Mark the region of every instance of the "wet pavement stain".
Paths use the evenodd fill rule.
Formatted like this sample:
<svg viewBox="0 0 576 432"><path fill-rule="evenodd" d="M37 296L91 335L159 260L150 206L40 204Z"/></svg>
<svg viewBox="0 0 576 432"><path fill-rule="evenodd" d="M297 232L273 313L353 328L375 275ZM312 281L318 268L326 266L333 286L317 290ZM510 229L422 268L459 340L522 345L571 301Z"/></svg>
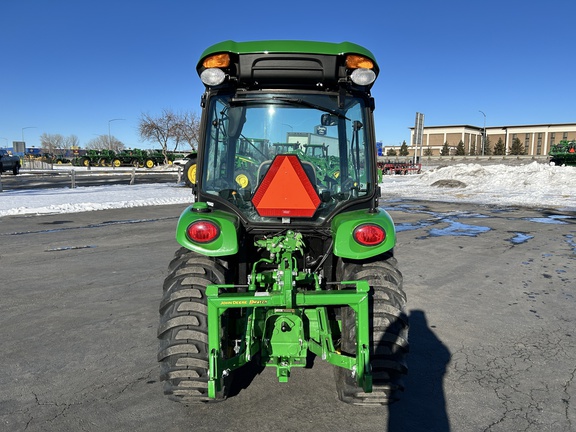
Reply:
<svg viewBox="0 0 576 432"><path fill-rule="evenodd" d="M535 237L527 233L521 232L513 232L514 236L506 240L508 241L515 245L518 245L524 243L533 238Z"/></svg>
<svg viewBox="0 0 576 432"><path fill-rule="evenodd" d="M105 221L101 223L91 224L83 226L57 228L36 230L32 231L11 232L7 233L0 233L0 236L15 236L33 234L60 233L59 232L72 230L89 229L99 228L113 225L134 224L155 222L165 220L177 219L177 217L166 217L162 218L140 219L123 220L113 221ZM45 225L53 223L42 223Z"/></svg>
<svg viewBox="0 0 576 432"><path fill-rule="evenodd" d="M571 247L574 254L575 252L576 254L576 242L574 238L574 235L568 234L569 235L565 235L566 241Z"/></svg>
<svg viewBox="0 0 576 432"><path fill-rule="evenodd" d="M425 239L431 237L460 236L474 237L492 230L491 227L466 224L461 220L470 219L489 219L495 217L504 217L511 221L520 220L543 224L554 224L563 225L576 222L576 214L561 211L555 212L548 209L540 209L542 217L526 217L520 218L506 217L506 214L516 211L516 207L495 207L489 206L485 207L486 213L453 210L446 212L431 211L425 204L408 202L404 202L400 199L389 201L382 208L387 211L395 211L413 215L418 214L425 216L422 220L416 222L396 223L396 232L412 231L430 227L428 234L417 239ZM506 240L515 245L524 244L535 237L528 232L510 231L513 236ZM567 241L576 253L576 242L573 235L566 236ZM435 226L442 224L449 224L441 229Z"/></svg>
<svg viewBox="0 0 576 432"><path fill-rule="evenodd" d="M433 237L452 236L462 236L475 237L480 234L490 231L491 227L465 224L456 220L450 219L443 219L439 222L450 224L444 228L433 228L428 231L429 235Z"/></svg>
<svg viewBox="0 0 576 432"><path fill-rule="evenodd" d="M432 222L422 221L421 222L415 223L402 223L396 224L396 233L400 232L417 230L418 229L427 227L434 224Z"/></svg>
<svg viewBox="0 0 576 432"><path fill-rule="evenodd" d="M66 251L70 250L87 249L95 248L98 246L92 245L87 245L83 246L68 246L52 248L45 250L45 252L49 252Z"/></svg>
<svg viewBox="0 0 576 432"><path fill-rule="evenodd" d="M546 217L530 218L523 218L523 220L525 220L538 223L547 224L565 224L569 223L565 220L572 219L573 219L573 217L565 215L551 215Z"/></svg>

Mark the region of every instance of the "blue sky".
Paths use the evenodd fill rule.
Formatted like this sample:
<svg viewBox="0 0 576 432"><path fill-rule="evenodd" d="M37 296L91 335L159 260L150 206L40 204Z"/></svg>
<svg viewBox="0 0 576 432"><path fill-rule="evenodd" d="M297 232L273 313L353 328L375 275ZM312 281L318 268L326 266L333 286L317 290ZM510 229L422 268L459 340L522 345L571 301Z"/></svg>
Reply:
<svg viewBox="0 0 576 432"><path fill-rule="evenodd" d="M0 148L24 138L28 146L40 147L40 134L78 135L81 147L108 130L128 147L151 147L138 138L137 126L141 113L160 114L163 109L200 112L199 100L203 89L194 69L203 49L222 40L296 39L334 42L349 41L362 45L374 52L381 71L373 91L376 102L375 118L377 139L387 145L398 145L409 138L416 111L425 113L425 125L469 124L483 126L485 112L487 126L576 122L575 48L576 34L576 1L570 0L531 2L514 0L486 1L427 0L397 1L386 0L344 1L231 1L199 2L188 0L0 0Z"/></svg>

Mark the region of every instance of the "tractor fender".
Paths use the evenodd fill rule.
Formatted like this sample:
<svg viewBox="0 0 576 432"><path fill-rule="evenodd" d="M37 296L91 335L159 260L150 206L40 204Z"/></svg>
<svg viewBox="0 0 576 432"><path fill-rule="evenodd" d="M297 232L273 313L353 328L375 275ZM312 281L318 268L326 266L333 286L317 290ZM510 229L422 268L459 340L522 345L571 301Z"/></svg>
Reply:
<svg viewBox="0 0 576 432"><path fill-rule="evenodd" d="M396 233L393 221L389 214L381 208L377 208L373 213L367 210L358 210L339 214L333 218L331 225L331 229L334 242L334 254L339 257L359 260L366 259L382 254L391 250L395 246L396 240ZM383 228L386 234L384 241L377 245L373 246L368 246L362 245L355 241L353 235L355 229L364 224L375 224Z"/></svg>
<svg viewBox="0 0 576 432"><path fill-rule="evenodd" d="M239 226L239 222L238 218L228 213L217 210L212 210L204 203L197 202L185 209L181 215L178 222L176 232L176 240L182 246L190 250L206 256L214 257L232 255L238 253L238 237L237 233ZM208 221L214 223L219 229L219 234L213 241L200 243L195 242L190 239L187 233L188 227L193 223L198 221Z"/></svg>

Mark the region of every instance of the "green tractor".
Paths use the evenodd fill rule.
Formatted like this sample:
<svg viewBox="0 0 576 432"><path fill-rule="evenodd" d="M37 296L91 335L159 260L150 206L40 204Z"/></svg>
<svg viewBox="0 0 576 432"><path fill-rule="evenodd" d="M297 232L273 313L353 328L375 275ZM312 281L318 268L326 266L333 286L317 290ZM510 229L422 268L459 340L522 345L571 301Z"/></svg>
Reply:
<svg viewBox="0 0 576 432"><path fill-rule="evenodd" d="M237 153L235 157L236 176L235 181L244 189L255 181L253 174L255 170L251 169L250 165L259 165L260 161L267 159L267 152L269 147L268 140L262 139L253 139L242 136L239 139ZM183 156L184 162L183 168L185 184L189 187L194 187L196 181L197 159L197 152L193 152ZM181 160L178 160L177 164L181 165Z"/></svg>
<svg viewBox="0 0 576 432"><path fill-rule="evenodd" d="M576 166L576 140L569 141L567 140L561 140L557 145L553 145L549 153L550 159L550 163L554 163L556 165L561 165Z"/></svg>
<svg viewBox="0 0 576 432"><path fill-rule="evenodd" d="M275 367L278 382L288 382L293 368L309 368L315 355L333 365L339 400L356 405L379 406L397 401L406 369L408 322L405 310L406 298L393 250L397 237L392 219L378 204L380 189L377 181L375 132L373 119L374 101L369 92L380 70L371 52L357 44L292 41L224 42L208 48L202 55L196 69L206 89L201 99L202 113L196 175L193 190L195 201L180 216L175 237L181 247L170 262L160 305L159 346L158 356L165 395L187 404L223 400L234 388L234 375ZM340 173L329 183L319 178L318 165L292 152L282 150L268 143L285 142L289 131L311 132L321 125L334 144L331 156ZM250 161L239 162L247 145L245 136L258 143ZM239 182L239 172L251 180Z"/></svg>
<svg viewBox="0 0 576 432"><path fill-rule="evenodd" d="M115 156L115 152L111 150L92 150L87 150L83 156L76 157L72 162L73 165L89 167L90 166L110 166Z"/></svg>
<svg viewBox="0 0 576 432"><path fill-rule="evenodd" d="M116 167L125 166L144 167L144 161L147 155L146 150L136 149L126 149L121 151L117 153L112 160L112 166Z"/></svg>
<svg viewBox="0 0 576 432"><path fill-rule="evenodd" d="M289 143L274 143L276 153L280 152L293 153L297 154L302 161L310 162L316 167L318 182L324 187L330 187L329 182L337 182L340 174L340 161L338 157L329 155L328 150L329 146L325 144L311 144Z"/></svg>

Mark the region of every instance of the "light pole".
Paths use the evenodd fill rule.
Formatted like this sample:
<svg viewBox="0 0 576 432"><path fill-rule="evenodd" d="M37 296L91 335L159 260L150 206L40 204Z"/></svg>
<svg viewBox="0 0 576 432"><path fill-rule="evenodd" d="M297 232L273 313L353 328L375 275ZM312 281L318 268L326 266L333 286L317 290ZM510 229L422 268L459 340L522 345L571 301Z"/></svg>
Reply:
<svg viewBox="0 0 576 432"><path fill-rule="evenodd" d="M482 139L482 155L483 157L485 152L486 134L486 115L483 111L479 110L479 111L484 117L484 123Z"/></svg>
<svg viewBox="0 0 576 432"><path fill-rule="evenodd" d="M120 118L116 118L108 121L108 139L109 137L108 146L110 151L111 149L111 136L110 127L110 123L114 121L125 120L125 119Z"/></svg>
<svg viewBox="0 0 576 432"><path fill-rule="evenodd" d="M21 131L22 138L22 142L26 143L25 142L24 137L24 130L26 129L37 128L35 127L23 127Z"/></svg>

